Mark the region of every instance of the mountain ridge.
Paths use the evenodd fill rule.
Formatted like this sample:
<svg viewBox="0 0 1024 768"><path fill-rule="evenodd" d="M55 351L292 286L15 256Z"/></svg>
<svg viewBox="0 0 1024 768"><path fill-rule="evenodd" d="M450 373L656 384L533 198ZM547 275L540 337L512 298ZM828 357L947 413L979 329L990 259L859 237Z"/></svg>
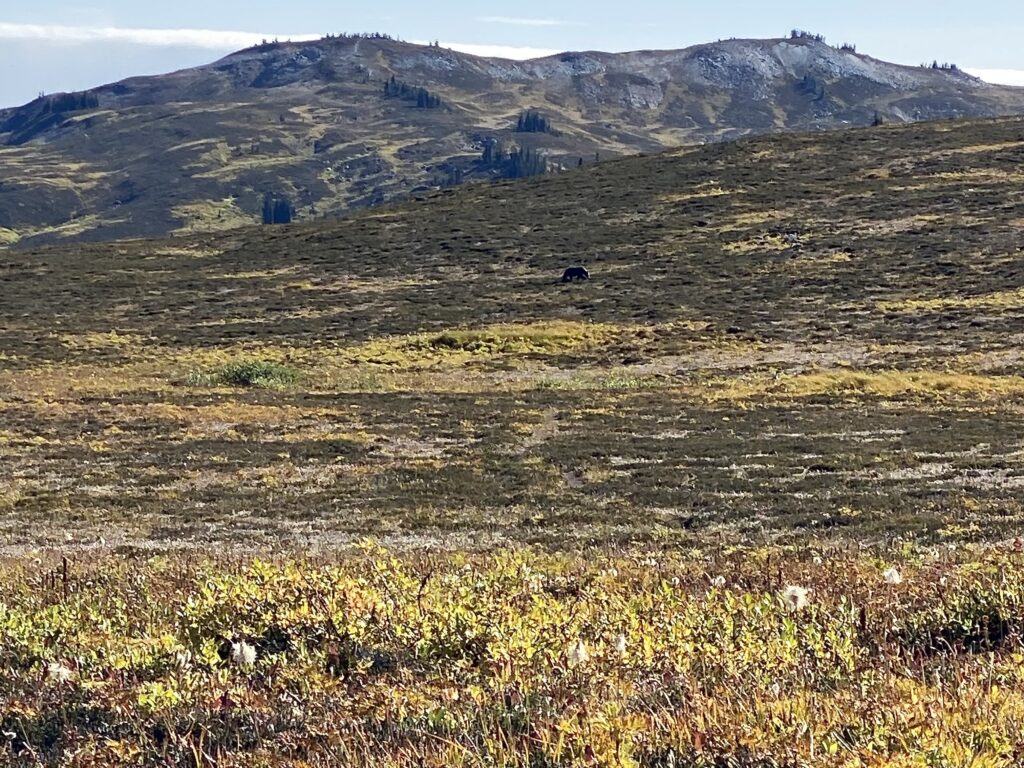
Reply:
<svg viewBox="0 0 1024 768"><path fill-rule="evenodd" d="M509 147L533 154L533 167L566 168L606 158L780 131L812 131L868 124L876 118L897 122L1024 113L1024 89L988 84L961 71L891 64L808 37L721 41L681 49L606 53L598 51L569 52L523 61L484 57L432 46L419 46L380 36L340 36L309 42L265 44L238 51L209 64L164 75L131 78L84 92L43 97L16 109L0 110L0 160L9 172L0 187L0 243L21 244L149 236L222 229L258 222L265 195L281 195L294 204L296 219L328 217L454 183L509 175ZM515 130L518 115L537 109L553 129L528 133ZM488 160L489 145L507 153Z"/></svg>

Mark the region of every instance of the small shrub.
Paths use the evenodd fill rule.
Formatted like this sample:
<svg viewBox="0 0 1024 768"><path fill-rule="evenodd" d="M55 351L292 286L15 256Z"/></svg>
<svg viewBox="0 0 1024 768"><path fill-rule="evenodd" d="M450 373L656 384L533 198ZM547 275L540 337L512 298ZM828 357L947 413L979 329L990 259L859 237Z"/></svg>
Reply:
<svg viewBox="0 0 1024 768"><path fill-rule="evenodd" d="M186 377L184 382L186 386L193 387L207 387L214 386L218 383L216 375L201 371L196 370L189 373Z"/></svg>
<svg viewBox="0 0 1024 768"><path fill-rule="evenodd" d="M197 387L222 385L244 387L277 388L293 384L300 379L299 373L290 367L270 361L260 360L250 360L230 363L224 366L218 371L212 373L197 371L190 372L185 380L186 385Z"/></svg>
<svg viewBox="0 0 1024 768"><path fill-rule="evenodd" d="M430 345L435 348L452 349L461 349L465 347L465 343L449 333L444 333L430 340Z"/></svg>
<svg viewBox="0 0 1024 768"><path fill-rule="evenodd" d="M299 379L298 371L277 363L266 361L252 360L227 364L221 371L219 378L226 384L234 386L248 386L267 387L282 386L294 383Z"/></svg>

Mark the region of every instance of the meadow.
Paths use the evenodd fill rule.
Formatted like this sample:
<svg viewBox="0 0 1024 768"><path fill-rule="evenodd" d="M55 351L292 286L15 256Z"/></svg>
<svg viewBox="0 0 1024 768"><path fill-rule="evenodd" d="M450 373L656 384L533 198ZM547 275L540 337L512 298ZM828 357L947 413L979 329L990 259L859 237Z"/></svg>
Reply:
<svg viewBox="0 0 1024 768"><path fill-rule="evenodd" d="M1006 551L970 548L890 553L890 561L852 549L685 549L630 555L616 549L579 555L520 549L481 555L422 553L401 556L367 541L340 559L125 555L83 560L71 567L53 558L4 562L5 601L0 614L4 676L0 745L24 764L252 766L549 766L1016 765L1024 755L1021 634L1024 597L1020 545Z"/></svg>
<svg viewBox="0 0 1024 768"><path fill-rule="evenodd" d="M454 189L332 222L6 253L0 274L0 754L14 765L365 766L1011 766L1021 763L1022 492L1024 485L1024 195L1024 121L991 119L773 137L621 160L546 179ZM561 270L581 262L592 272L589 283L559 284Z"/></svg>

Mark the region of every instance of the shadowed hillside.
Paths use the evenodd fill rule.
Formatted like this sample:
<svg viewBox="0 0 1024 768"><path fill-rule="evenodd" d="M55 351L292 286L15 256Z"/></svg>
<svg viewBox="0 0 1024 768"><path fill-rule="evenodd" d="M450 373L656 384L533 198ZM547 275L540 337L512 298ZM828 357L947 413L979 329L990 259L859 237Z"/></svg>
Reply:
<svg viewBox="0 0 1024 768"><path fill-rule="evenodd" d="M239 52L207 66L155 77L135 78L82 93L46 96L17 109L0 112L0 245L111 239L229 229L260 221L267 199L280 200L297 220L319 219L465 182L569 169L618 156L778 131L806 131L933 119L1011 114L1024 111L1024 90L987 85L957 70L895 66L814 39L732 40L675 51L619 53L576 52L525 62L491 59L377 38L331 37L314 43L270 44Z"/></svg>
<svg viewBox="0 0 1024 768"><path fill-rule="evenodd" d="M612 162L545 179L462 188L325 224L262 227L174 240L12 252L0 270L0 390L3 524L8 541L85 540L116 528L129 540L345 541L368 533L399 541L465 546L497 541L717 540L762 533L768 537L913 535L929 540L997 537L1019 529L1024 468L1024 386L1021 358L1024 300L1023 121L993 119L762 138ZM562 269L579 262L591 269L590 282L560 284Z"/></svg>

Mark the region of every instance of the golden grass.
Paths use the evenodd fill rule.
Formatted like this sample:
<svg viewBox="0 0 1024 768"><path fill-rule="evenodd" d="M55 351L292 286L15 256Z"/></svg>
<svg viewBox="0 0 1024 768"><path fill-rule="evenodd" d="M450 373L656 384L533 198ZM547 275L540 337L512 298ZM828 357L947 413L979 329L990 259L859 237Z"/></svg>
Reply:
<svg viewBox="0 0 1024 768"><path fill-rule="evenodd" d="M777 219L781 217L782 213L776 210L758 210L734 214L729 221L727 226L723 227L725 230L739 228L744 228L761 225Z"/></svg>
<svg viewBox="0 0 1024 768"><path fill-rule="evenodd" d="M1024 180L1024 172L1010 172L1002 170L978 168L976 169L939 172L928 175L929 180L941 180L949 182L957 182L970 181L980 183L1019 183Z"/></svg>
<svg viewBox="0 0 1024 768"><path fill-rule="evenodd" d="M622 331L621 327L612 325L566 321L543 321L524 324L499 324L477 329L460 329L379 339L339 352L340 356L355 362L373 363L393 368L399 368L444 365L457 365L498 357L514 357L528 355L548 355L577 350L599 343Z"/></svg>
<svg viewBox="0 0 1024 768"><path fill-rule="evenodd" d="M304 375L303 387L309 390L474 392L524 390L551 383L550 370L543 365L546 359L562 355L581 355L635 332L631 326L563 321L547 321L523 324L498 324L477 329L453 329L381 338L355 345L290 346L266 342L242 343L219 347L163 347L150 338L116 332L54 335L64 348L81 355L106 356L110 362L48 363L0 375L0 381L10 392L55 397L141 392L162 393L183 385L189 373L209 374L240 360L257 360L289 366ZM635 389L643 378L602 368L574 373L567 386L560 378L558 387L573 386L585 389L624 386ZM707 323L678 323L681 331L702 332ZM501 369L513 365L518 372L513 378Z"/></svg>
<svg viewBox="0 0 1024 768"><path fill-rule="evenodd" d="M719 185L717 182L708 182L697 186L687 192L674 193L662 195L658 198L658 202L668 205L681 203L696 199L719 197L734 194L736 190L728 190Z"/></svg>
<svg viewBox="0 0 1024 768"><path fill-rule="evenodd" d="M1024 308L1024 288L1014 290L1001 291L973 296L960 296L927 298L923 297L881 302L876 306L881 312L913 312L982 309L1004 310Z"/></svg>
<svg viewBox="0 0 1024 768"><path fill-rule="evenodd" d="M171 214L182 221L182 225L172 234L179 235L205 231L221 231L259 223L256 216L245 213L238 205L236 199L230 197L220 200L199 200L174 206Z"/></svg>
<svg viewBox="0 0 1024 768"><path fill-rule="evenodd" d="M727 253L735 255L744 255L759 252L779 252L784 251L792 247L781 235L764 235L749 239L724 243L723 250Z"/></svg>
<svg viewBox="0 0 1024 768"><path fill-rule="evenodd" d="M276 156L244 155L242 156L229 158L222 167L213 168L207 171L195 174L193 178L202 179L211 179L219 181L233 181L242 173L256 169L265 171L273 169L281 169L289 166L304 163L304 158L296 155Z"/></svg>
<svg viewBox="0 0 1024 768"><path fill-rule="evenodd" d="M22 239L31 236L52 235L61 238L70 238L93 230L102 225L108 225L122 221L123 219L113 221L98 214L92 214L68 220L60 225L38 227L21 231Z"/></svg>
<svg viewBox="0 0 1024 768"><path fill-rule="evenodd" d="M848 264L854 259L854 255L845 251L837 251L830 253L819 254L807 253L799 253L796 257L779 264L771 265L771 269L776 269L786 272L805 273L809 270L822 269L826 271L831 267Z"/></svg>
<svg viewBox="0 0 1024 768"><path fill-rule="evenodd" d="M115 349L139 349L146 343L146 339L136 334L125 334L114 331L103 333L98 332L90 333L66 334L57 335L62 344L69 349L97 351Z"/></svg>
<svg viewBox="0 0 1024 768"><path fill-rule="evenodd" d="M152 251L152 255L169 257L184 256L200 259L217 257L223 254L223 250L219 248L215 248L197 245L164 245L161 247L157 248Z"/></svg>
<svg viewBox="0 0 1024 768"><path fill-rule="evenodd" d="M1024 142L1020 141L1004 141L982 144L968 145L951 149L945 149L934 155L940 158L951 155L974 154L979 154L1009 150L1019 150L1024 146Z"/></svg>
<svg viewBox="0 0 1024 768"><path fill-rule="evenodd" d="M213 138L207 138L190 141L175 145L167 149L167 152L173 152L192 149L196 149L200 147L204 147L212 144L216 147L228 147L227 143Z"/></svg>
<svg viewBox="0 0 1024 768"><path fill-rule="evenodd" d="M707 387L705 396L711 400L749 400L761 398L775 398L792 399L817 397L852 398L917 399L974 398L987 402L1002 397L1024 395L1024 377L1015 375L998 376L939 371L870 371L837 370L793 375L776 375L760 374L734 379L718 379Z"/></svg>

